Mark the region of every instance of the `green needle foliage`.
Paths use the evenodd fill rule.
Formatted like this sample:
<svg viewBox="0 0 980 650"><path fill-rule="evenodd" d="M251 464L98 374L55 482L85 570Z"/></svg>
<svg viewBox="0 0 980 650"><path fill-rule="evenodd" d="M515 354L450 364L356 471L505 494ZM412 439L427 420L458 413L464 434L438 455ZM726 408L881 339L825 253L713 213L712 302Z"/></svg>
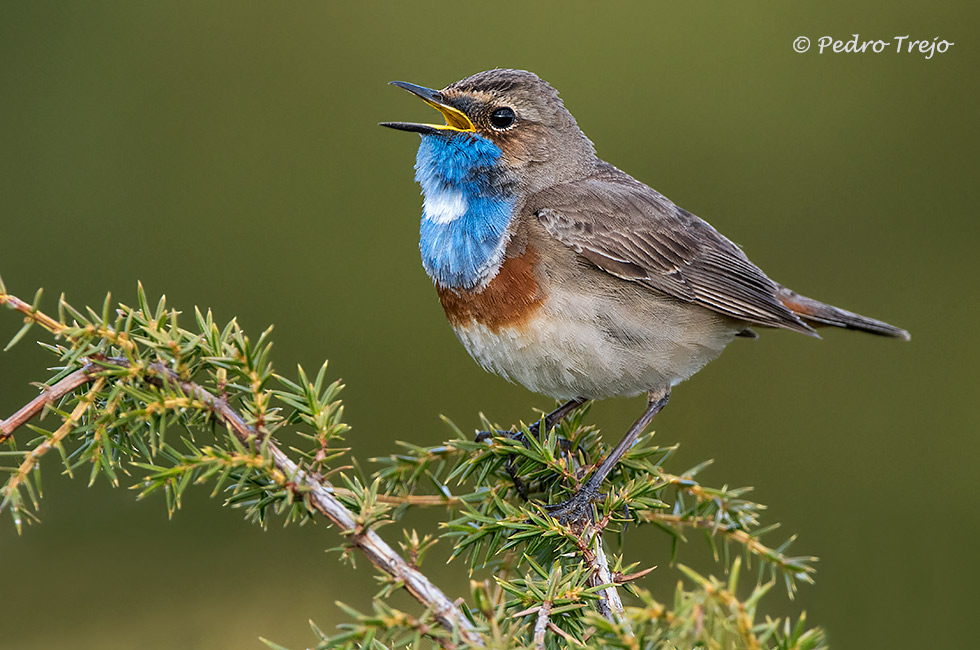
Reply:
<svg viewBox="0 0 980 650"><path fill-rule="evenodd" d="M808 628L802 614L796 621L770 619L758 607L775 584L792 596L800 582L812 582L813 558L788 555L789 543L762 542L776 526L760 524L763 506L746 499L748 488L708 487L699 481L706 463L675 474L667 469L674 448L654 446L651 434L641 438L609 477L591 521L562 525L543 506L570 498L609 448L582 408L538 440L525 428L478 443L451 425L449 441L429 448L401 442L399 452L374 461L375 472L368 479L345 447L339 383L327 380L326 364L311 378L300 367L291 379L273 372L269 329L252 342L234 320L219 327L209 311L187 319L160 300L151 305L140 286L135 306L105 302L100 310L77 310L61 298L56 319L39 311L40 291L31 305L9 294L0 282L0 303L20 312L26 321L11 346L37 324L54 336L42 345L59 360L40 397L0 425L6 478L0 491L0 510L8 511L17 529L38 520L42 456L55 450L67 474L132 487L140 498L161 494L172 516L189 486L202 485L261 526L276 518L285 522L344 521L339 552L353 560L361 550L380 572L382 588L370 604L339 605L350 619L330 633L313 626L318 648L403 648L483 646L489 648L733 648L812 649L825 647L821 630ZM470 592L456 609L457 594L441 600L416 581L427 553L441 539L452 548L452 562L470 575ZM628 558L630 532L654 525L672 540L672 554L660 561L673 567L656 571ZM681 543L703 537L723 579L699 574L676 560ZM446 512L439 528L422 535L399 524L411 509L436 507ZM422 604L411 614L390 606L387 596L405 586ZM398 538L402 562L378 561L379 528L389 539ZM677 584L671 603L659 603L643 585L668 579ZM283 436L303 441L286 455L278 447ZM41 410L48 427L28 423Z"/></svg>

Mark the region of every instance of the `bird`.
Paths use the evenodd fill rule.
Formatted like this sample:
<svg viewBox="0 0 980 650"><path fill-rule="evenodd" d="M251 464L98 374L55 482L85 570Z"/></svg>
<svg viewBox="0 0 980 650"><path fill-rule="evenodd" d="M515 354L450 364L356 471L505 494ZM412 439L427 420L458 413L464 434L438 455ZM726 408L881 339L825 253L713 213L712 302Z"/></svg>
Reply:
<svg viewBox="0 0 980 650"><path fill-rule="evenodd" d="M423 196L419 246L424 269L433 282L448 321L466 350L485 370L563 403L542 420L548 429L588 400L647 395L646 409L571 498L547 509L562 522L583 520L600 497L602 482L669 399L673 387L695 374L737 337L757 338L759 328L784 329L819 338L815 328L830 326L908 340L906 330L801 295L774 281L748 259L743 250L703 220L596 155L595 148L551 85L528 70L495 69L477 73L437 90L401 81L391 82L440 112L446 123L383 122L379 125L421 135L414 171Z"/></svg>

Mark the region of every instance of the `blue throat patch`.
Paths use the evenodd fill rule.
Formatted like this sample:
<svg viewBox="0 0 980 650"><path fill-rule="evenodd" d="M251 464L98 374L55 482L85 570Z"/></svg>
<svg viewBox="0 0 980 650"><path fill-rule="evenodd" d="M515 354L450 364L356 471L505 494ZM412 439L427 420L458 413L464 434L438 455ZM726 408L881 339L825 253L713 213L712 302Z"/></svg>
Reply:
<svg viewBox="0 0 980 650"><path fill-rule="evenodd" d="M416 163L416 180L420 185L425 198L420 230L420 249L424 268L429 276L440 286L453 289L473 289L497 273L502 262L507 239L507 228L512 218L516 200L514 192L503 184L504 172L497 166L502 151L488 139L474 134L460 133L449 135L422 135Z"/></svg>

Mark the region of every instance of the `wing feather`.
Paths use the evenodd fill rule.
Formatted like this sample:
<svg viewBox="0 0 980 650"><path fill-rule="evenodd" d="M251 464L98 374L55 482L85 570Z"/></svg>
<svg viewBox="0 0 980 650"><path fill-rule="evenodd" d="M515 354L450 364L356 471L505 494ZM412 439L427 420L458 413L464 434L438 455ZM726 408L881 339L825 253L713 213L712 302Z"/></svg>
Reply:
<svg viewBox="0 0 980 650"><path fill-rule="evenodd" d="M619 278L640 283L654 290L677 299L698 304L740 320L813 334L812 330L777 299L778 286L747 258L741 249L693 214L676 206L660 194L611 166L591 178L549 188L531 197L528 205L547 232L598 267Z"/></svg>

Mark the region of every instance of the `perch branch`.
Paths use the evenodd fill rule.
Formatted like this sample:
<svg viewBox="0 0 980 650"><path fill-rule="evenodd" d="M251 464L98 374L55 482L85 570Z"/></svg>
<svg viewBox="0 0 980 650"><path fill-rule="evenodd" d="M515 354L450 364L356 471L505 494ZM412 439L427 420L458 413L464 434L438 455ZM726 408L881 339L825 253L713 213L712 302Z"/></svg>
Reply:
<svg viewBox="0 0 980 650"><path fill-rule="evenodd" d="M551 601L545 601L539 608L534 630L533 642L536 649L541 650L545 650L545 636L549 621L549 617L552 605Z"/></svg>
<svg viewBox="0 0 980 650"><path fill-rule="evenodd" d="M621 624L627 636L632 636L632 631L624 613L624 607L616 587L617 582L609 568L609 564L604 549L602 541L602 532L608 523L608 518L604 518L597 522L592 522L583 526L579 532L577 544L582 557L592 570L589 581L591 586L609 585L601 590L602 596L597 602L597 607L600 613L611 622ZM577 463L573 455L570 459L570 467L575 474L578 470Z"/></svg>
<svg viewBox="0 0 980 650"><path fill-rule="evenodd" d="M585 534L591 535L591 552L582 554L593 569L591 581L593 585L609 585L602 590L603 598L599 601L601 613L611 621L616 622L622 625L626 634L632 637L632 632L624 613L624 607L616 587L617 581L610 571L608 562L602 542L601 528L597 527L593 529L589 528Z"/></svg>

